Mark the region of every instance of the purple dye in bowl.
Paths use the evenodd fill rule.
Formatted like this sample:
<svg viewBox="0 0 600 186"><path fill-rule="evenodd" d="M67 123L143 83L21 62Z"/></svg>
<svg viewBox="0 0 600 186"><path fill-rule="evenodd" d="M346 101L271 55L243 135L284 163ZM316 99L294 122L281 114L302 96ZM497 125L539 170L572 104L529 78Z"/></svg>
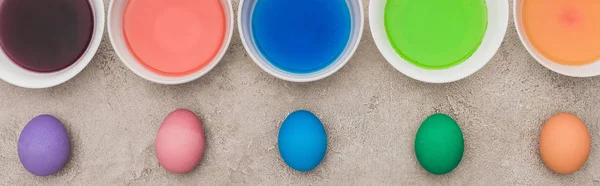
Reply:
<svg viewBox="0 0 600 186"><path fill-rule="evenodd" d="M0 0L0 44L7 56L20 66L26 69L37 72L53 72L61 70L68 67L76 62L85 52L90 44L93 33L94 21L92 9L89 0Z"/></svg>
<svg viewBox="0 0 600 186"><path fill-rule="evenodd" d="M61 170L65 165L68 162L70 150L70 144L69 137L65 128L61 122L53 116L47 115L41 115L34 118L25 126L20 135L18 142L18 152L19 158L23 166L31 173L38 176L46 176L51 175Z"/></svg>

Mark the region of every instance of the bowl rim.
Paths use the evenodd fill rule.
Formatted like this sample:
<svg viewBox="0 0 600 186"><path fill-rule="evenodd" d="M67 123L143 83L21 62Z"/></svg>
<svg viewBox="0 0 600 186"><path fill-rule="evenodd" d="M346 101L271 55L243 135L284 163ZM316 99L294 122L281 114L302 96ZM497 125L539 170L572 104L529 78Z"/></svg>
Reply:
<svg viewBox="0 0 600 186"><path fill-rule="evenodd" d="M114 22L122 23L122 21L115 21L113 14L117 1L129 1L127 0L111 0L109 6L107 16L107 27L110 43L122 63L131 71L138 76L144 79L158 84L169 85L174 85L187 83L196 80L212 71L220 62L224 57L230 46L233 34L234 26L234 13L231 0L220 0L226 14L226 34L218 53L205 67L190 74L182 76L162 76L144 67L138 68L142 64L134 57L125 57L128 56L133 56L131 52L127 46L120 47L116 38L116 35L121 35L120 39L124 37L122 32L112 32Z"/></svg>
<svg viewBox="0 0 600 186"><path fill-rule="evenodd" d="M258 1L256 0L239 0L237 22L239 35L245 50L255 64L261 68L262 70L275 77L287 81L301 83L312 82L324 79L334 74L347 64L352 58L356 52L360 44L364 30L365 12L362 0L345 0L348 1L356 1L359 16L357 21L352 21L350 25L358 24L358 28L354 29L354 25L352 28L357 32L353 33L351 30L351 34L343 53L332 63L327 67L312 73L307 74L291 73L274 66L265 59L263 60L262 54L257 54L259 51L255 53L252 49L257 46L244 38L251 38L252 36L244 32L244 27L243 20L244 16L243 13L246 1ZM353 35L356 35L356 42L351 43ZM353 15L351 19L356 19ZM345 56L343 55L347 52L349 53Z"/></svg>
<svg viewBox="0 0 600 186"><path fill-rule="evenodd" d="M492 1L499 4L503 6L496 7L496 17L490 16L488 11L488 25L485 33L483 42L472 55L463 62L448 68L440 69L427 69L418 67L402 58L393 48L390 42L387 38L387 34L384 27L383 20L376 20L384 11L386 0L370 1L369 10L369 18L371 33L377 47L379 51L390 65L403 74L413 79L428 83L449 83L461 80L475 73L488 64L498 51L504 40L508 27L510 13L508 1ZM492 19L496 22L493 26L489 24ZM487 4L488 10L491 5ZM485 1L490 3L490 0ZM473 57L478 55L478 58Z"/></svg>
<svg viewBox="0 0 600 186"><path fill-rule="evenodd" d="M548 69L556 73L567 76L572 77L592 77L600 75L600 59L597 59L596 61L589 64L577 66L573 66L563 65L555 62L547 58L538 52L532 45L529 40L527 35L522 27L520 14L521 10L519 5L522 3L522 0L513 0L513 20L516 31L521 43L530 55L538 63Z"/></svg>
<svg viewBox="0 0 600 186"><path fill-rule="evenodd" d="M104 11L104 2L101 0L89 0L94 20L94 27L92 33L91 39L86 49L76 62L65 68L59 71L44 73L46 72L36 72L28 70L14 63L12 59L9 58L2 48L0 51L0 66L6 67L10 65L12 69L0 68L0 79L8 83L18 87L34 89L50 88L64 83L70 80L79 74L84 68L88 66L95 56L101 43L104 32L106 15ZM21 72L8 72L15 69L16 68Z"/></svg>

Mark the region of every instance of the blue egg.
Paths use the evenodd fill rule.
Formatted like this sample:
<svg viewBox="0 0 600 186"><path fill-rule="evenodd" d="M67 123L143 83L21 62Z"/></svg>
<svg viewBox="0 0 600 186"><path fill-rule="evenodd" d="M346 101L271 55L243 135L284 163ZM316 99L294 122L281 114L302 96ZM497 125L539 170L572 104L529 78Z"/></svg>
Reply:
<svg viewBox="0 0 600 186"><path fill-rule="evenodd" d="M312 170L318 166L325 156L327 148L327 137L325 129L320 120L311 112L304 110L300 110L292 113L285 119L281 126L278 137L278 146L281 157L287 165L296 170L304 172Z"/></svg>

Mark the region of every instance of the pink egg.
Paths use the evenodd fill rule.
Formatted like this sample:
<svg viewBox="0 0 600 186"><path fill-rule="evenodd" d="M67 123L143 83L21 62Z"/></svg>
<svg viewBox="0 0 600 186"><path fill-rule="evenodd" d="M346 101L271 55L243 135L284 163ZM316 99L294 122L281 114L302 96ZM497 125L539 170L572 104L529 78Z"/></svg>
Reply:
<svg viewBox="0 0 600 186"><path fill-rule="evenodd" d="M191 111L183 109L179 109L174 111L167 116L161 125L156 136L155 146L155 150L158 161L162 167L171 172L180 174L189 172L197 166L202 157L204 149L204 134L201 122L197 116Z"/></svg>

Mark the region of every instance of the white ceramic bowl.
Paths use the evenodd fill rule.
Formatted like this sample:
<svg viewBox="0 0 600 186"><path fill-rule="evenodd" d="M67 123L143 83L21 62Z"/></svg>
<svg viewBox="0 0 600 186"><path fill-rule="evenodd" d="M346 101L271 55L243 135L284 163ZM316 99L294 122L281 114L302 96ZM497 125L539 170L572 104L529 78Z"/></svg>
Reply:
<svg viewBox="0 0 600 186"><path fill-rule="evenodd" d="M364 13L362 4L362 0L346 0L349 6L351 18L351 27L350 38L345 49L338 59L327 67L316 72L305 74L291 73L278 68L269 62L260 52L257 47L253 37L251 23L252 14L257 0L240 0L238 12L238 24L241 40L246 50L254 62L263 70L276 77L287 81L296 82L310 82L323 79L333 74L343 67L352 57L356 50L362 37L364 25Z"/></svg>
<svg viewBox="0 0 600 186"><path fill-rule="evenodd" d="M6 54L3 50L0 50L0 79L17 86L27 88L46 88L55 86L63 83L74 77L84 69L90 62L96 53L101 42L105 23L104 4L102 0L89 0L93 12L94 26L92 37L87 49L77 61L68 67L56 72L47 73L33 72L22 67L13 62Z"/></svg>
<svg viewBox="0 0 600 186"><path fill-rule="evenodd" d="M600 59L592 63L586 65L578 66L569 66L560 64L553 61L547 58L540 53L533 47L528 38L524 30L522 23L522 4L523 0L514 0L513 15L515 25L520 39L523 44L532 57L539 63L545 67L553 71L567 76L576 77L589 77L596 76L600 75Z"/></svg>
<svg viewBox="0 0 600 186"><path fill-rule="evenodd" d="M126 66L137 75L145 79L156 83L169 85L186 83L197 79L206 74L216 66L226 53L231 41L234 25L234 18L231 0L221 0L226 19L226 36L222 46L217 55L207 66L198 71L188 75L182 76L164 76L151 71L142 65L133 55L129 49L124 38L123 27L123 16L128 0L111 0L109 7L107 24L110 41L116 53L124 64Z"/></svg>
<svg viewBox="0 0 600 186"><path fill-rule="evenodd" d="M387 0L372 0L370 2L369 13L370 27L377 47L387 61L400 72L410 77L424 82L435 83L444 83L453 82L467 77L480 69L487 64L496 53L500 46L504 38L507 28L509 16L509 5L507 0L486 0L488 11L488 26L482 42L478 49L465 61L457 65L444 69L438 69L434 70L421 68L410 63L401 57L393 48L387 36L384 21L384 11Z"/></svg>

